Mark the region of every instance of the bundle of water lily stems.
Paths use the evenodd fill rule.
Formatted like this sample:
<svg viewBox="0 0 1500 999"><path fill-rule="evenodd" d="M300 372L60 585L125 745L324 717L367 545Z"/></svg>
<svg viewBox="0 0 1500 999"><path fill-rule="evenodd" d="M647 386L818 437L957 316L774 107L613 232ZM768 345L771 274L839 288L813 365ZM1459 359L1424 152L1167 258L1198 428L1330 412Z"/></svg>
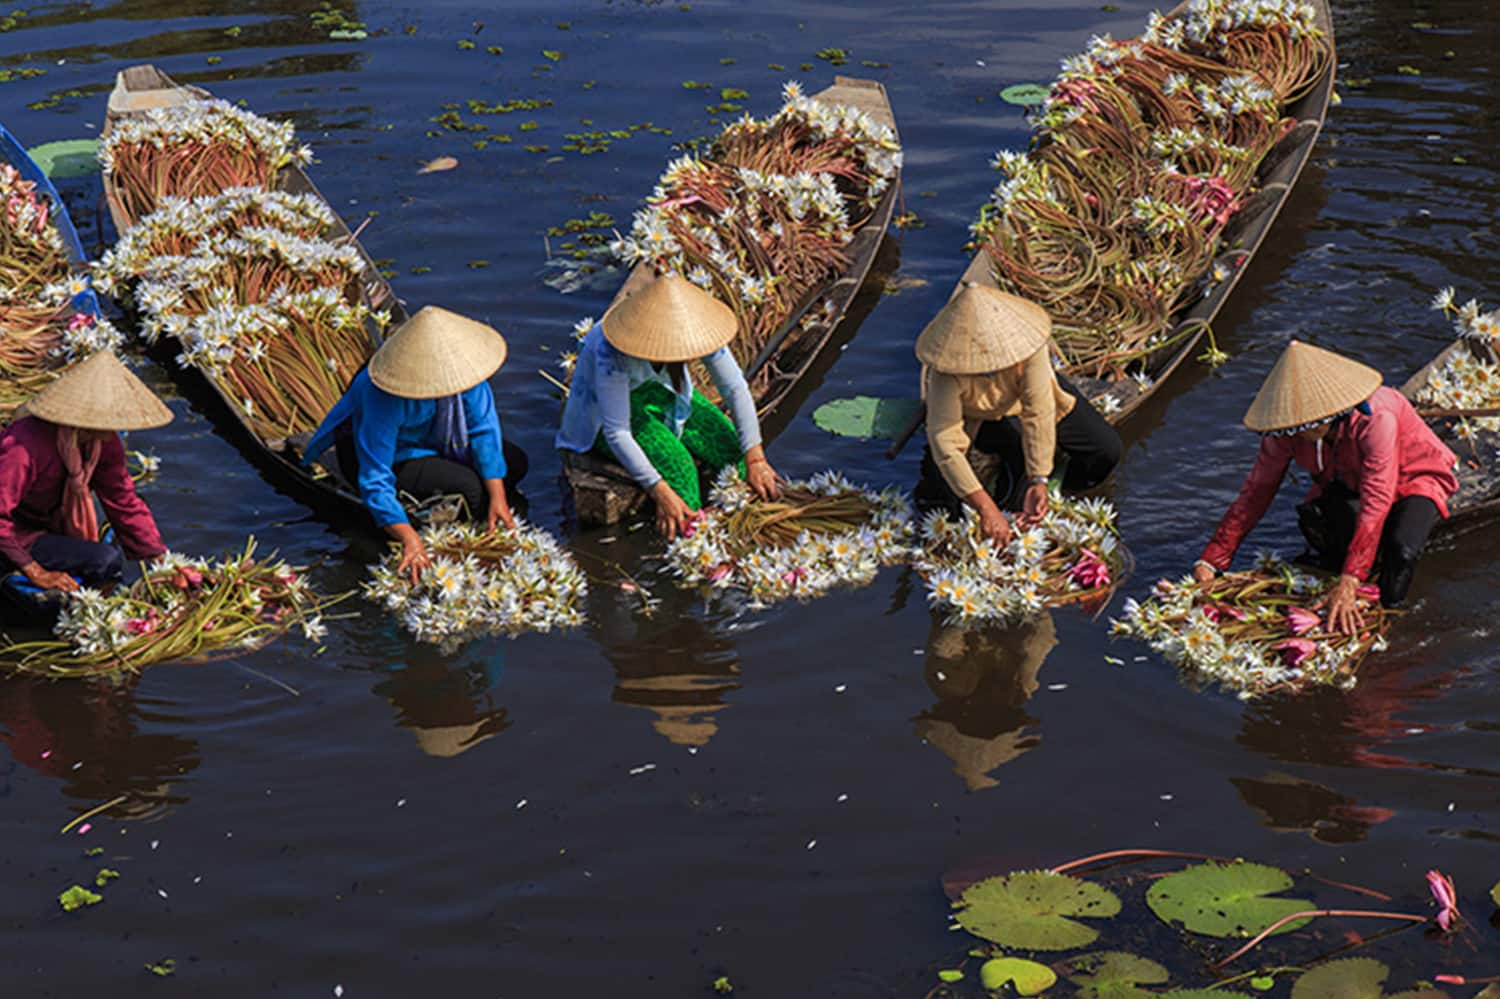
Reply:
<svg viewBox="0 0 1500 999"><path fill-rule="evenodd" d="M1103 499L1069 500L1053 492L1046 517L1030 530L1015 530L1009 544L1002 549L980 532L977 514L967 507L959 521L938 510L926 516L921 529L921 548L913 563L927 583L929 604L946 611L954 623L1014 622L1037 614L1044 608L1106 599L1121 582L1127 565L1125 551L1120 548L1114 507Z"/></svg>
<svg viewBox="0 0 1500 999"><path fill-rule="evenodd" d="M570 553L543 529L519 522L514 532L499 526L493 532L468 522L427 525L421 535L432 562L415 585L399 568L402 553L396 546L383 562L370 567L371 579L364 586L366 596L400 617L401 623L419 640L436 643L449 652L471 639L492 635L575 627L583 621L582 603L587 593L587 580Z"/></svg>
<svg viewBox="0 0 1500 999"><path fill-rule="evenodd" d="M1456 351L1442 364L1429 372L1427 383L1420 391L1417 401L1423 408L1447 413L1458 417L1453 432L1472 446L1476 444L1479 432L1500 433L1500 416L1471 416L1467 414L1500 408L1500 363L1496 359L1496 345L1500 343L1500 309L1485 313L1479 303L1472 299L1461 306L1454 305L1454 290L1446 287L1433 298L1432 307L1452 316L1456 334L1474 348L1469 351Z"/></svg>
<svg viewBox="0 0 1500 999"><path fill-rule="evenodd" d="M730 349L745 367L789 317L793 306L810 290L847 265L845 249L900 169L901 152L893 130L854 108L825 105L805 96L795 83L786 84L784 108L766 122L745 117L723 131L705 157L682 157L669 165L644 209L636 213L630 235L611 244L614 254L629 265L648 263L658 270L679 273L733 307L740 318L740 333Z"/></svg>
<svg viewBox="0 0 1500 999"><path fill-rule="evenodd" d="M0 425L9 421L17 408L51 382L63 370L97 350L118 343L118 333L90 307L76 308L75 299L83 301L90 287L86 277L73 273L73 266L55 220L50 199L8 164L0 164L0 201L5 205L0 220Z"/></svg>
<svg viewBox="0 0 1500 999"><path fill-rule="evenodd" d="M370 310L362 297L363 258L354 247L322 238L335 219L324 202L310 195L293 195L256 188L234 188L219 194L194 198L162 197L161 207L132 227L95 267L98 287L112 293L134 285L134 298L146 317L142 330L149 343L168 336L182 346L178 361L195 367L211 378L261 438L278 438L315 428L374 350L371 329L384 329L389 314Z"/></svg>
<svg viewBox="0 0 1500 999"><path fill-rule="evenodd" d="M1119 380L1149 353L1170 343L1172 317L1195 297L1213 262L1218 235L1251 192L1260 160L1295 123L1282 112L1313 86L1328 66L1332 50L1306 3L1264 3L1259 0L1192 0L1184 14L1172 18L1153 13L1144 36L1124 41L1095 37L1087 54L1067 60L1035 122L1036 132L1029 154L999 153L995 166L1007 175L972 228L977 242L990 257L1001 288L1042 304L1054 318L1054 337L1070 372Z"/></svg>
<svg viewBox="0 0 1500 999"><path fill-rule="evenodd" d="M809 479L787 483L779 500L759 499L732 467L722 472L711 493L710 504L666 550L669 565L685 584L716 590L733 588L745 591L757 605L789 597L812 598L838 586L860 586L871 582L880 567L905 560L910 553L911 515L907 500L894 490L876 493L854 485L835 472L824 472Z"/></svg>
<svg viewBox="0 0 1500 999"><path fill-rule="evenodd" d="M296 148L293 125L273 122L221 100L193 100L180 105L146 111L116 122L100 144L99 159L106 178L106 188L131 225L159 207L167 196L190 197L216 194L235 187L273 188L283 167L310 162L312 152L305 146Z"/></svg>
<svg viewBox="0 0 1500 999"><path fill-rule="evenodd" d="M1126 601L1123 619L1112 622L1115 634L1140 638L1175 664L1236 691L1242 699L1278 692L1296 692L1316 686L1353 687L1357 668L1368 652L1385 650L1385 635L1395 615L1380 605L1378 586L1362 585L1357 593L1364 628L1352 636L1327 632L1326 619L1310 607L1335 579L1306 573L1271 556L1263 556L1253 571L1227 573L1202 585L1187 577L1175 583L1163 580L1147 602Z"/></svg>
<svg viewBox="0 0 1500 999"><path fill-rule="evenodd" d="M54 630L56 640L19 643L0 648L0 669L60 678L120 675L169 661L199 659L218 653L259 648L296 626L314 642L326 634L321 615L335 601L318 596L298 571L277 560L255 560L253 538L242 554L217 561L190 558L170 553L145 566L140 580L107 594L87 587L69 595Z"/></svg>

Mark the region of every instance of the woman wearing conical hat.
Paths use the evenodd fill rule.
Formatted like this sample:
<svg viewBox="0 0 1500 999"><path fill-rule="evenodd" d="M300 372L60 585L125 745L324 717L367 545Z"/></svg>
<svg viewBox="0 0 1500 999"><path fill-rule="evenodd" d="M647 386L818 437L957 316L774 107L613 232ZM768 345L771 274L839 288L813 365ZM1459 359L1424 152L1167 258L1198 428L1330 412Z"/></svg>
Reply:
<svg viewBox="0 0 1500 999"><path fill-rule="evenodd" d="M580 453L598 449L619 462L655 501L657 526L671 539L703 504L699 466L710 479L722 468L742 461L747 483L765 499L779 494L776 473L765 457L755 405L742 371L728 348L738 329L734 311L691 283L675 275L665 275L614 305L581 341L555 446ZM733 422L693 387L686 362L700 360L729 406Z"/></svg>
<svg viewBox="0 0 1500 999"><path fill-rule="evenodd" d="M322 422L305 449L304 463L310 463L335 446L341 471L357 488L375 523L404 546L399 569L416 580L429 563L426 549L399 498L402 493L419 501L442 495L462 496L472 517L485 520L491 531L499 523L515 527L507 493L526 473L525 453L504 440L489 380L506 358L507 346L500 334L490 326L431 305L422 309L391 334Z"/></svg>
<svg viewBox="0 0 1500 999"><path fill-rule="evenodd" d="M1356 592L1378 558L1380 598L1386 607L1398 606L1407 594L1417 561L1434 524L1447 514L1447 500L1457 488L1456 457L1436 436L1403 395L1385 386L1376 370L1329 351L1292 340L1261 387L1244 419L1245 427L1262 435L1258 456L1241 490L1193 569L1200 582L1227 568L1244 538L1264 515L1293 460L1312 475L1313 487L1298 511L1300 528L1324 570L1340 572L1339 582L1319 604L1327 607L1330 630L1352 634L1361 624Z"/></svg>
<svg viewBox="0 0 1500 999"><path fill-rule="evenodd" d="M1051 319L1038 305L988 286L966 282L917 338L915 352L921 362L928 440L919 499L956 510L960 501L977 510L984 535L1003 545L1009 541L1012 526L1000 506L1020 504L1019 525L1029 528L1047 514L1048 482L1058 458L1066 458L1062 485L1069 490L1089 489L1104 481L1118 463L1123 449L1118 434L1077 390L1053 369L1050 353ZM1000 457L1000 474L993 494L985 489L969 460L970 447Z"/></svg>
<svg viewBox="0 0 1500 999"><path fill-rule="evenodd" d="M125 564L119 547L101 540L94 497L99 500L125 554L137 559L155 558L166 550L148 507L134 490L119 432L160 427L171 421L172 412L110 352L102 350L73 367L24 406L25 415L0 433L0 557L42 590L74 591L80 585L97 586L120 580Z"/></svg>

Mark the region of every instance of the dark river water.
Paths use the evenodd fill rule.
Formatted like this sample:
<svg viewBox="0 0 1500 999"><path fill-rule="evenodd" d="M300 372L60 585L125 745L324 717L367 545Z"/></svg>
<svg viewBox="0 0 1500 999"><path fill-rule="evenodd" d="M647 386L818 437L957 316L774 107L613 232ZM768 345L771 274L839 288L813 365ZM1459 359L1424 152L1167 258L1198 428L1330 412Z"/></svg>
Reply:
<svg viewBox="0 0 1500 999"><path fill-rule="evenodd" d="M1417 905L1428 866L1452 873L1473 916L1500 869L1500 653L1495 646L1496 528L1443 540L1423 564L1412 609L1354 691L1248 704L1183 684L1169 666L1109 637L1107 621L1064 612L1035 628L956 643L926 612L919 581L892 569L861 591L739 618L698 605L646 571L663 607L646 620L619 591L597 585L588 626L574 634L478 643L448 658L409 642L390 621L354 600L320 656L293 640L230 664L157 668L124 688L0 683L0 995L393 996L704 996L720 974L754 997L921 997L966 944L948 930L941 874L959 867L1031 868L1126 845L1236 854L1381 887ZM508 432L532 453L531 517L568 533L551 442L557 405L544 379L575 320L601 312L612 286L564 295L547 285L545 229L597 210L626 223L680 140L708 133L718 87L744 88L754 113L773 112L787 77L820 89L837 71L880 78L889 89L906 147L905 205L926 223L888 241L881 264L894 281L770 449L778 468L795 476L837 465L859 481L911 485L921 448L887 462L882 444L830 439L809 418L815 404L847 394L913 395L912 339L962 271L967 225L992 184L991 153L1025 145L1025 121L996 95L1008 83L1045 80L1095 32L1136 33L1147 4L964 2L376 4L342 7L371 37L330 40L311 3L98 2L34 8L0 39L0 65L45 67L46 75L0 85L5 123L27 144L97 134L114 71L140 60L295 124L319 156L312 174L378 258L393 258L399 294L485 318L508 335L512 357L496 382ZM1425 303L1444 284L1493 304L1500 293L1492 7L1477 1L1364 0L1336 7L1342 96L1297 191L1217 329L1232 362L1215 372L1190 365L1125 430L1129 452L1110 489L1139 566L1128 593L1187 569L1254 454L1238 418L1283 345L1294 336L1358 355L1398 383L1445 344L1447 325ZM172 546L205 553L238 546L247 534L314 570L326 590L351 589L380 543L319 519L269 486L185 401L171 427L135 437L165 460L148 494ZM492 119L517 140L480 149L429 120L467 98L552 100L553 106ZM648 533L571 535L580 550L634 567L652 548ZM67 917L55 896L104 864L120 872L101 905ZM673 135L639 131L599 155L562 151L566 133L650 122ZM1412 939L1411 975L1497 965L1463 948L1424 950ZM1291 488L1251 544L1292 548ZM69 189L87 240L96 240L97 181ZM82 835L57 831L74 816L120 794L129 800ZM445 153L461 160L453 172L417 175L421 162ZM154 979L142 965L173 957L175 976ZM814 55L829 46L849 50L843 70Z"/></svg>

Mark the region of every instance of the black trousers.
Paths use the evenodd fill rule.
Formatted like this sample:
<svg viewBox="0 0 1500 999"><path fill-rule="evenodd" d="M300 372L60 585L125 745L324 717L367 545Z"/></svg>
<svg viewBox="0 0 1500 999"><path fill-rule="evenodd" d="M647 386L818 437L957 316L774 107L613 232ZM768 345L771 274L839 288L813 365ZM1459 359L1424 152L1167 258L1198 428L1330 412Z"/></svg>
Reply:
<svg viewBox="0 0 1500 999"><path fill-rule="evenodd" d="M1404 602L1413 579L1416 566L1430 534L1441 516L1437 506L1427 497L1412 496L1400 499L1392 505L1385 522L1377 554L1378 578L1382 605L1388 608L1397 607ZM1341 570L1356 529L1360 506L1358 495L1341 481L1335 481L1314 500L1298 506L1299 526L1320 568L1333 573Z"/></svg>
<svg viewBox="0 0 1500 999"><path fill-rule="evenodd" d="M1070 491L1084 491L1099 485L1111 474L1122 458L1123 444L1118 433L1067 378L1059 373L1058 382L1076 401L1072 411L1057 424L1055 464L1062 469L1062 487ZM972 447L1000 458L1000 471L992 494L998 504L1005 509L1018 509L1027 486L1026 465L1019 418L1008 417L1001 420L982 423L972 442ZM929 448L924 450L921 478L917 491L918 503L925 506L944 506L957 511L963 501L952 492L938 470Z"/></svg>
<svg viewBox="0 0 1500 999"><path fill-rule="evenodd" d="M438 496L451 495L462 496L472 519L484 519L488 514L488 494L482 479L472 466L441 457L428 456L395 463L393 467L398 492L407 494L420 502ZM523 449L504 440L502 446L507 469L504 481L508 492L514 489L528 472L529 461ZM340 471L350 483L357 482L358 460L352 437L341 437L336 444Z"/></svg>
<svg viewBox="0 0 1500 999"><path fill-rule="evenodd" d="M87 586L96 586L119 581L123 578L125 559L119 547L110 542L91 542L62 535L48 533L41 536L31 546L32 558L45 569L69 573L78 578Z"/></svg>

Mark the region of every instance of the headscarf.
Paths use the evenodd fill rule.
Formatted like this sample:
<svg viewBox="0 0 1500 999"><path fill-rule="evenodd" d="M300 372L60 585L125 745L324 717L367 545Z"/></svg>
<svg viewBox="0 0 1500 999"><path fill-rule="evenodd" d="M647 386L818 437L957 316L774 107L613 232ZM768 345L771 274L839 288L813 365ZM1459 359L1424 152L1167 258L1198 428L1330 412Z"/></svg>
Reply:
<svg viewBox="0 0 1500 999"><path fill-rule="evenodd" d="M93 542L99 539L99 526L90 485L101 454L101 442L97 439L91 440L86 448L80 447L77 428L59 425L56 434L56 445L66 473L61 509L62 528L65 535Z"/></svg>
<svg viewBox="0 0 1500 999"><path fill-rule="evenodd" d="M461 393L435 399L435 411L430 430L431 442L439 455L449 460L468 464L470 451L466 417Z"/></svg>

